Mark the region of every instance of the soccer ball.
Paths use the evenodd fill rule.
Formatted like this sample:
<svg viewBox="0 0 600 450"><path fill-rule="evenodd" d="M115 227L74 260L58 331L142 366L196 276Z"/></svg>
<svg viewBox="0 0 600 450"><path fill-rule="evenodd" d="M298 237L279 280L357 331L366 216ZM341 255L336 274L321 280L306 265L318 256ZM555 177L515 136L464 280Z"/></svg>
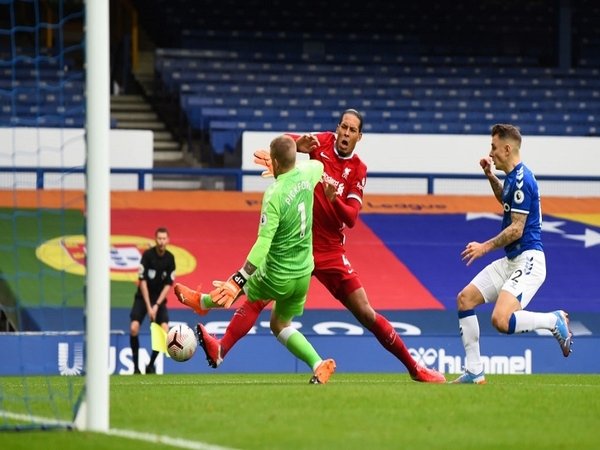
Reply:
<svg viewBox="0 0 600 450"><path fill-rule="evenodd" d="M198 345L195 333L190 327L184 324L179 324L170 329L167 335L167 350L170 356L174 361L183 362L189 360L194 354Z"/></svg>

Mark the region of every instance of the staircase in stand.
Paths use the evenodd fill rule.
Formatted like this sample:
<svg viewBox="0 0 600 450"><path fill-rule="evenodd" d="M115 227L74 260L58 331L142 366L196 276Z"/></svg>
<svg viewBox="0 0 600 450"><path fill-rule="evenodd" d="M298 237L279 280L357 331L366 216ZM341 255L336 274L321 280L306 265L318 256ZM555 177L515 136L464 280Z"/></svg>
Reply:
<svg viewBox="0 0 600 450"><path fill-rule="evenodd" d="M154 161L163 163L166 162L178 163L183 158L181 149L179 144L160 119L150 104L143 95L119 95L111 97L111 117L117 120L117 129L138 129L149 130L153 132L154 156Z"/></svg>

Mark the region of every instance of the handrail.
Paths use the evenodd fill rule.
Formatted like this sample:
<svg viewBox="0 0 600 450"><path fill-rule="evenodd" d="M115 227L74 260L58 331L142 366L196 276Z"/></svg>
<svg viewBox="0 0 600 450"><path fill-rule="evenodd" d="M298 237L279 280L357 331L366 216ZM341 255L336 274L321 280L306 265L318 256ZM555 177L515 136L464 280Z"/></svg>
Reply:
<svg viewBox="0 0 600 450"><path fill-rule="evenodd" d="M136 175L138 190L145 190L145 175L220 176L233 177L235 181L235 190L242 191L243 176L259 176L263 172L259 170L246 170L234 168L111 168L110 174L129 174ZM474 174L432 173L422 173L412 172L408 173L388 172L369 172L369 178L427 179L427 194L434 194L434 183L436 179L479 180L485 180L484 175ZM44 190L44 174L48 173L79 174L85 174L86 168L81 166L68 168L52 167L30 167L18 166L12 167L0 166L0 173L36 173L36 189ZM600 176L580 176L536 175L538 181L592 182L600 182Z"/></svg>
<svg viewBox="0 0 600 450"><path fill-rule="evenodd" d="M138 11L131 0L124 0L126 1L112 2L110 7L114 9L117 15L116 19L117 23L115 27L120 40L123 33L130 33L131 38L130 43L130 60L132 71L136 71L139 64L139 26Z"/></svg>
<svg viewBox="0 0 600 450"><path fill-rule="evenodd" d="M132 71L134 72L138 69L139 61L139 33L138 12L131 1L129 0L123 4L125 9L129 12L131 21L130 28L131 26L131 59Z"/></svg>
<svg viewBox="0 0 600 450"><path fill-rule="evenodd" d="M235 186L236 190L242 190L242 177L246 175L255 175L260 176L261 171L250 171L238 169L226 169L212 168L210 169L197 168L110 168L110 174L128 174L137 175L138 181L138 190L145 190L145 175L180 175L189 176L193 175L206 176L225 176L234 177L236 181ZM65 168L57 167L30 167L18 166L12 167L0 166L0 173L35 173L36 177L36 189L40 190L44 190L44 175L47 173L61 173L66 175L73 174L86 174L86 168L81 166Z"/></svg>
<svg viewBox="0 0 600 450"><path fill-rule="evenodd" d="M53 27L47 26L44 33L45 39L45 44L46 48L51 49L54 44L54 32ZM42 10L45 17L46 23L52 24L54 20L53 11L50 5L46 1L42 5Z"/></svg>

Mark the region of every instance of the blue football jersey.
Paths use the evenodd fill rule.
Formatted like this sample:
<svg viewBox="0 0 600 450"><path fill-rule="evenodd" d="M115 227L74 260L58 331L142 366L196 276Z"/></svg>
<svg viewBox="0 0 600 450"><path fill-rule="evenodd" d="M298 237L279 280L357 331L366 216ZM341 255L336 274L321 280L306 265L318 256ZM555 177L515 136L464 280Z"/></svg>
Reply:
<svg viewBox="0 0 600 450"><path fill-rule="evenodd" d="M507 257L512 259L526 250L534 249L543 251L543 247L541 239L541 231L542 219L540 195L538 185L534 175L523 163L519 163L507 176L503 185L502 199L504 211L502 225L502 230L511 224L511 213L514 212L527 215L522 237L506 246L505 250Z"/></svg>

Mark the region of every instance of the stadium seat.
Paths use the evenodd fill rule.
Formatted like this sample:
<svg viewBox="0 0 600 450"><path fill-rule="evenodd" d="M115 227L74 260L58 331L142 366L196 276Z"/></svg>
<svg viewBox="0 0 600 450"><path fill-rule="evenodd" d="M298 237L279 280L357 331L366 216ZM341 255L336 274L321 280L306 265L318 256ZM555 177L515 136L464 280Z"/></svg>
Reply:
<svg viewBox="0 0 600 450"><path fill-rule="evenodd" d="M590 135L600 114L600 71L589 66L566 70L542 64L549 46L541 37L541 30L548 29L548 10L538 5L527 5L527 10L538 20L520 24L516 33L528 45L524 48L508 48L519 39L507 43L493 37L493 29L482 24L495 20L513 6L503 4L500 11L484 3L466 17L448 6L439 5L446 14L440 19L448 33L448 42L439 42L440 30L430 30L424 15L414 13L418 5L395 10L397 14L410 17L403 32L379 29L382 22L362 14L360 24L364 31L336 33L337 23L328 23L326 29L297 29L293 20L288 22L285 33L267 28L270 17L280 11L266 11L261 24L247 23L243 5L221 18L223 26L216 29L207 26L206 14L218 16L216 9L204 13L190 0L188 8L196 13L184 14L176 29L183 30L182 48L158 48L154 65L169 94L176 98L192 126L218 135L212 141L219 151L234 148L242 129L301 130L332 129L344 108L357 108L365 115L364 131L388 133L442 133L487 134L495 121L511 121L535 134L554 133ZM479 30L482 36L475 41L463 21L472 21L469 30ZM410 31L420 27L428 31L418 37ZM228 121L229 125L215 126Z"/></svg>

